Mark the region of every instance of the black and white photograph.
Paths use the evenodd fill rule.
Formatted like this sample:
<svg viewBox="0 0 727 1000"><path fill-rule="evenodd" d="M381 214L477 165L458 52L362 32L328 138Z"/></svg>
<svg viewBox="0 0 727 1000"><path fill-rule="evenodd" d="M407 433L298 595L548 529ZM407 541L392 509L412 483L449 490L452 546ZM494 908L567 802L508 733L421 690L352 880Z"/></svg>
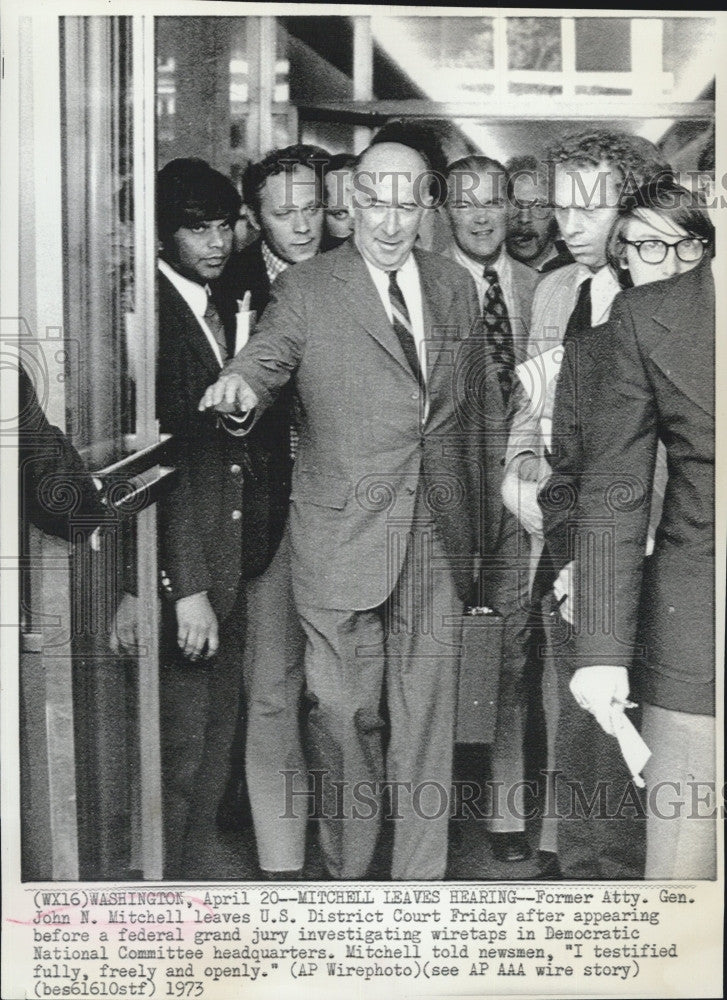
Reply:
<svg viewBox="0 0 727 1000"><path fill-rule="evenodd" d="M719 117L727 22L722 12L265 4L209 0L85 3L2 0L0 248L3 996L287 997L305 988L309 996L722 996L723 798L722 756L725 540L724 451L717 416L725 314L720 262L727 178Z"/></svg>

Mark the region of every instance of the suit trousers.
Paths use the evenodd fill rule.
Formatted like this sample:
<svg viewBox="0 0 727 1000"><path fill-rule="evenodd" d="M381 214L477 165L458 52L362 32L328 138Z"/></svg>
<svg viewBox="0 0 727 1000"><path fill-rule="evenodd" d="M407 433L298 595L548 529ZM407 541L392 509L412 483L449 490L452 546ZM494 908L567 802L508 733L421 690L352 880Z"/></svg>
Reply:
<svg viewBox="0 0 727 1000"><path fill-rule="evenodd" d="M260 868L272 871L293 871L303 868L307 818L286 808L286 781L296 785L307 780L300 733L300 702L304 679L303 664L305 638L293 599L289 540L287 530L274 558L264 574L247 583L248 615L247 639L244 660L244 681L247 705L246 772Z"/></svg>
<svg viewBox="0 0 727 1000"><path fill-rule="evenodd" d="M503 565L493 576L489 600L503 616L503 642L494 740L490 750L490 766L493 789L492 810L486 825L493 834L525 831L524 774L524 744L527 704L524 676L528 654L529 586L529 549L526 534L509 512L505 516L503 531L496 555Z"/></svg>
<svg viewBox="0 0 727 1000"><path fill-rule="evenodd" d="M171 879L216 878L240 878L240 861L225 846L215 823L216 811L228 778L230 753L238 723L238 711L242 689L243 652L245 640L245 586L241 584L235 605L219 629L220 644L217 656L211 661L187 662L174 649L171 635L164 651L160 682L161 739L165 851L164 876ZM222 871L220 865L230 866Z"/></svg>
<svg viewBox="0 0 727 1000"><path fill-rule="evenodd" d="M715 792L715 758L716 722L715 717L675 711L644 703L642 735L652 754L643 771L648 791L647 845L645 878L659 880L715 879L717 875L717 835L716 824L718 804Z"/></svg>
<svg viewBox="0 0 727 1000"><path fill-rule="evenodd" d="M307 638L305 675L312 706L308 720L309 764L322 780L323 791L319 833L325 863L331 876L338 879L363 879L374 855L384 809L384 776L391 790L389 800L394 828L392 879L442 879L446 872L455 714L463 605L457 594L447 556L432 517L418 498L412 526L391 526L391 545L407 545L401 572L385 605L369 610L326 609L298 606ZM382 698L384 682L390 726L390 737L384 766Z"/></svg>

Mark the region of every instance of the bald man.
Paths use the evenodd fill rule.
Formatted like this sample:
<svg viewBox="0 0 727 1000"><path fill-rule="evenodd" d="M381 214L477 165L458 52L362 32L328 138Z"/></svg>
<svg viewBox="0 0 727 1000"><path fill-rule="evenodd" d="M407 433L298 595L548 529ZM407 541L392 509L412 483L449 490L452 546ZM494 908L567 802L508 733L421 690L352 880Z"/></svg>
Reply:
<svg viewBox="0 0 727 1000"><path fill-rule="evenodd" d="M204 395L201 408L263 412L291 378L302 404L303 420L293 478L289 526L295 601L306 634L305 673L311 704L308 732L322 851L330 876L339 879L363 878L372 860L385 808L395 820L392 879L441 879L445 875L454 724L463 604L473 601L475 574L499 526L500 445L504 420L495 367L480 331L476 289L470 275L456 263L413 247L429 200L427 164L418 152L397 143L381 143L364 151L354 175L352 240L322 257L298 265L279 278L256 335ZM288 775L284 817L306 806L304 776ZM381 705L385 685L390 734L384 762Z"/></svg>

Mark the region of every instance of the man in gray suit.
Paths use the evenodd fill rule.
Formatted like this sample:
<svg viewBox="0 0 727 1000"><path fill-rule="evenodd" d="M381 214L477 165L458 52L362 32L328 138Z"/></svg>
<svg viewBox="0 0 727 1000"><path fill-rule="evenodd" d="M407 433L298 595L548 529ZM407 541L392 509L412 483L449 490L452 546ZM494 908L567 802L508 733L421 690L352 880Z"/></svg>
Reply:
<svg viewBox="0 0 727 1000"><path fill-rule="evenodd" d="M535 270L511 258L505 247L509 216L509 176L503 164L483 155L471 155L455 161L447 169L448 194L446 207L454 241L446 254L470 271L476 285L485 328L494 337L500 368L498 373L505 409L511 413L516 379L513 366L525 358L533 297L540 276ZM527 707L523 680L527 658L529 634L529 554L527 538L514 516L503 508L495 562L488 576L486 598L503 616L503 640L496 725L489 754L493 794L487 823L494 857L503 862L527 861L531 852L525 836L524 777L524 732Z"/></svg>
<svg viewBox="0 0 727 1000"><path fill-rule="evenodd" d="M476 289L460 266L413 247L428 200L427 164L419 153L397 143L381 143L365 151L354 176L354 240L317 259L303 263L279 277L256 335L204 395L200 407L263 411L286 382L294 378L303 413L298 455L294 470L289 524L295 601L306 633L305 674L312 707L308 721L311 766L321 771L323 799L320 839L328 872L337 879L363 878L375 852L387 784L395 825L392 871L393 879L442 879L446 870L448 814L462 609L472 598L475 572L499 527L503 407L493 363L481 331ZM384 683L391 725L384 771L381 704Z"/></svg>

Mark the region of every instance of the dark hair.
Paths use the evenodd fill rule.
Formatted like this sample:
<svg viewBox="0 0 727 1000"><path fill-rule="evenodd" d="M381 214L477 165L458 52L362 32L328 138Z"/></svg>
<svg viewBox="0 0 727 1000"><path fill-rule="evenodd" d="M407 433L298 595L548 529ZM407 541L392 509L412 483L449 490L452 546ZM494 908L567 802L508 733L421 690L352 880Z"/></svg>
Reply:
<svg viewBox="0 0 727 1000"><path fill-rule="evenodd" d="M655 145L645 138L622 132L597 129L572 133L566 136L550 149L547 159L554 163L567 163L575 166L598 167L602 162L619 171L623 183L622 194L659 177L672 177L671 168Z"/></svg>
<svg viewBox="0 0 727 1000"><path fill-rule="evenodd" d="M449 164L446 169L446 176L448 177L454 172L462 172L466 171L479 172L492 172L501 173L507 180L508 172L502 163L493 158L478 154L470 154L459 159Z"/></svg>
<svg viewBox="0 0 727 1000"><path fill-rule="evenodd" d="M323 168L323 172L324 176L329 173L347 169L353 169L358 163L358 158L355 154L349 153L339 153L331 156Z"/></svg>
<svg viewBox="0 0 727 1000"><path fill-rule="evenodd" d="M547 165L534 155L528 154L512 157L506 162L505 167L508 177L507 191L510 204L514 201L514 183L521 176L529 177L535 181L539 178L543 178L547 183L548 177Z"/></svg>
<svg viewBox="0 0 727 1000"><path fill-rule="evenodd" d="M164 243L181 227L191 227L205 220L225 219L233 226L239 217L242 201L240 195L230 179L210 166L206 161L195 158L178 158L167 163L157 174L156 206L157 225L159 239Z"/></svg>
<svg viewBox="0 0 727 1000"><path fill-rule="evenodd" d="M318 146L306 144L296 144L269 152L261 161L249 163L243 174L242 183L244 204L257 216L259 215L261 192L268 178L283 173L292 173L296 166L308 167L314 171L319 185L321 180L321 173L332 158L326 150Z"/></svg>
<svg viewBox="0 0 727 1000"><path fill-rule="evenodd" d="M623 235L626 225L631 218L642 218L645 211L651 211L666 218L672 224L681 228L691 236L708 240L707 252L712 254L714 245L714 226L707 212L702 196L697 192L691 192L674 181L673 177L663 177L646 184L625 196L623 205L609 235L606 251L608 263L617 273L623 259Z"/></svg>
<svg viewBox="0 0 727 1000"><path fill-rule="evenodd" d="M474 175L481 173L492 173L500 176L503 184L502 193L503 199L507 194L509 179L508 172L502 163L493 158L478 154L469 154L449 164L446 169L446 177L448 189L448 194L453 192L453 197L457 197L457 185L452 182L452 174Z"/></svg>

